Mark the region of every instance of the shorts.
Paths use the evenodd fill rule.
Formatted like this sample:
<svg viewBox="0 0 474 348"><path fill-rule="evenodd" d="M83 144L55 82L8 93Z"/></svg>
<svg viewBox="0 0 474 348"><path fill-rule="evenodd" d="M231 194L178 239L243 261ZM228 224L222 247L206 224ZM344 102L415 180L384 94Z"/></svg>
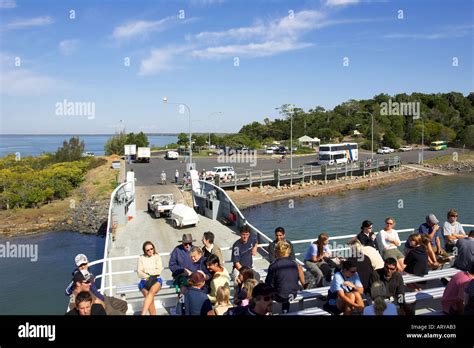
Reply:
<svg viewBox="0 0 474 348"><path fill-rule="evenodd" d="M146 281L146 279L142 279L138 284L138 287L141 292L144 288ZM157 277L156 280L155 284L152 285L155 285L156 283L160 283L161 287L163 282L161 278L162 277Z"/></svg>
<svg viewBox="0 0 474 348"><path fill-rule="evenodd" d="M393 258L397 260L406 257L396 248L392 249L386 250L384 252L384 258L385 260L389 258Z"/></svg>

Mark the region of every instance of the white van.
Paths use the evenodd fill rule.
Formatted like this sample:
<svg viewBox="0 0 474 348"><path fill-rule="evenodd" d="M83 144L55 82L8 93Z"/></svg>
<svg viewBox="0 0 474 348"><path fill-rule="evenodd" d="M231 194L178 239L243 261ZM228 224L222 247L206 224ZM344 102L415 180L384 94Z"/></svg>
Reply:
<svg viewBox="0 0 474 348"><path fill-rule="evenodd" d="M206 177L209 178L214 178L217 173L222 180L226 175L228 180L229 179L235 176L234 168L229 166L223 166L221 167L213 167L211 171L207 171L206 173Z"/></svg>
<svg viewBox="0 0 474 348"><path fill-rule="evenodd" d="M179 156L178 152L174 151L167 151L165 157L167 159L176 159L176 161L179 157Z"/></svg>

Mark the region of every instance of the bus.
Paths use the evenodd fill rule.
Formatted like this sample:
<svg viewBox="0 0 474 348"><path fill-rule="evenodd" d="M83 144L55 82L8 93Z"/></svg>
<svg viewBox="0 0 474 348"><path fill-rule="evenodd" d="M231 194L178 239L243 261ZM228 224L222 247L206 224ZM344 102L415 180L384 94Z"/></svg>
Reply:
<svg viewBox="0 0 474 348"><path fill-rule="evenodd" d="M358 143L341 143L339 144L324 144L320 145L319 150L319 163L331 165L352 162L358 161Z"/></svg>
<svg viewBox="0 0 474 348"><path fill-rule="evenodd" d="M437 151L447 149L447 141L433 141L435 142L431 142L430 146L430 150L435 151Z"/></svg>

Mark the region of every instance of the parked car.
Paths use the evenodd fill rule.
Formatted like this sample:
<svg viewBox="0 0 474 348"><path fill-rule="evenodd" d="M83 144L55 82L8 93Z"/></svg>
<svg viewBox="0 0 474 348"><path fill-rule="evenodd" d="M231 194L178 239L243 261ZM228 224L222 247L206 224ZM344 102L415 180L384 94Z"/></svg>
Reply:
<svg viewBox="0 0 474 348"><path fill-rule="evenodd" d="M284 146L280 146L275 152L277 154L279 154L283 155L287 154L287 148Z"/></svg>
<svg viewBox="0 0 474 348"><path fill-rule="evenodd" d="M403 152L410 151L414 149L410 146L406 145L401 147L398 150L398 151Z"/></svg>
<svg viewBox="0 0 474 348"><path fill-rule="evenodd" d="M94 152L84 152L82 155L82 157L95 157L95 156Z"/></svg>
<svg viewBox="0 0 474 348"><path fill-rule="evenodd" d="M274 150L272 148L269 148L265 149L265 154L274 154Z"/></svg>
<svg viewBox="0 0 474 348"><path fill-rule="evenodd" d="M169 216L171 211L175 206L173 194L153 194L148 201L147 206L148 204L148 212L153 213L157 219L162 215Z"/></svg>
<svg viewBox="0 0 474 348"><path fill-rule="evenodd" d="M174 151L167 151L165 157L165 159L176 160L180 157L179 156L178 152Z"/></svg>
<svg viewBox="0 0 474 348"><path fill-rule="evenodd" d="M225 175L229 179L235 176L234 168L229 166L224 166L220 167L213 167L211 171L207 171L206 174L206 178L214 178L216 174L217 176L218 174L221 179L223 179Z"/></svg>
<svg viewBox="0 0 474 348"><path fill-rule="evenodd" d="M377 150L378 155L379 154L389 154L394 152L394 149L393 149L389 147L382 147Z"/></svg>
<svg viewBox="0 0 474 348"><path fill-rule="evenodd" d="M192 226L196 226L197 223L199 223L199 217L195 210L183 204L176 204L171 212L171 216L173 227L177 228L191 225Z"/></svg>

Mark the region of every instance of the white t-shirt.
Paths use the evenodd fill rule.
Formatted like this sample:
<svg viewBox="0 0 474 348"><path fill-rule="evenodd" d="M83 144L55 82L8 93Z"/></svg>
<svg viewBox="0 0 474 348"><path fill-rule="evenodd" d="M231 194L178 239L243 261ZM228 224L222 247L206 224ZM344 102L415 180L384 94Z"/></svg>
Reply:
<svg viewBox="0 0 474 348"><path fill-rule="evenodd" d="M369 258L374 269L374 270L379 269L384 267L384 261L379 252L379 251L374 248L370 246L363 246L362 249L362 253Z"/></svg>
<svg viewBox="0 0 474 348"><path fill-rule="evenodd" d="M384 311L383 314L385 316L394 315L398 315L397 308L393 303L387 303L387 307ZM373 305L371 305L364 308L363 316L364 315L375 315L374 309Z"/></svg>
<svg viewBox="0 0 474 348"><path fill-rule="evenodd" d="M379 249L382 250L388 250L395 249L398 247L397 246L386 239L391 238L395 240L400 244L400 240L397 231L394 229L390 230L390 232L388 232L383 229L382 229L377 236L377 241L379 245Z"/></svg>
<svg viewBox="0 0 474 348"><path fill-rule="evenodd" d="M452 224L448 221L446 221L443 226L443 235L446 236L452 235L455 234L463 234L465 235L463 228L459 222L455 221L454 224Z"/></svg>

